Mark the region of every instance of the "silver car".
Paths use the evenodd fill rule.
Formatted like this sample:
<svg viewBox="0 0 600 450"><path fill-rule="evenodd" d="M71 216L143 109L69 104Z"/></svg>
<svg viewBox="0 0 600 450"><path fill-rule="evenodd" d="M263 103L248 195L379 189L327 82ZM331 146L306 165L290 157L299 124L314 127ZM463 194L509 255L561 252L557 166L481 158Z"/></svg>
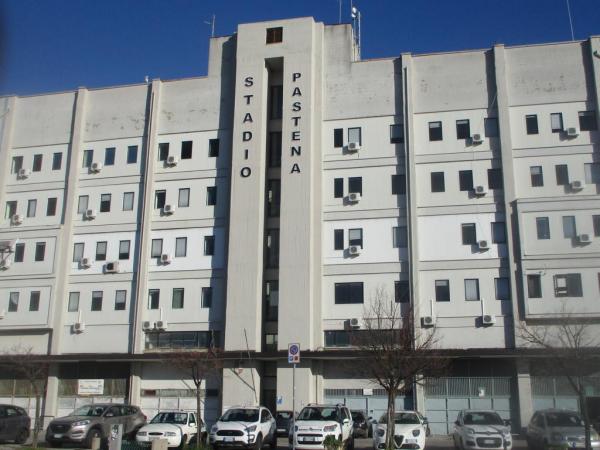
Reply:
<svg viewBox="0 0 600 450"><path fill-rule="evenodd" d="M464 450L493 449L511 450L512 446L512 439L510 431L509 423L501 418L497 412L485 410L461 410L454 425L453 438L455 447Z"/></svg>
<svg viewBox="0 0 600 450"><path fill-rule="evenodd" d="M526 437L528 445L530 449L546 449L550 447L554 447L585 448L585 429L583 421L578 413L570 410L553 409L539 410L534 414L527 428ZM600 448L600 442L598 433L592 429L591 434L591 442L592 448Z"/></svg>

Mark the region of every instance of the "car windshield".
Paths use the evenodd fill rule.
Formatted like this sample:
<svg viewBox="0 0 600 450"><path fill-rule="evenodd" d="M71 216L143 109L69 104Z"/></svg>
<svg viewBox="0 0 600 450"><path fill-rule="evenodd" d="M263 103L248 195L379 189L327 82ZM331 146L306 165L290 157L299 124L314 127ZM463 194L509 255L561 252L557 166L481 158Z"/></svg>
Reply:
<svg viewBox="0 0 600 450"><path fill-rule="evenodd" d="M464 421L463 419L465 425L504 425L503 421L497 413L491 412L469 412L464 415Z"/></svg>
<svg viewBox="0 0 600 450"><path fill-rule="evenodd" d="M419 419L415 413L408 413L400 412L395 414L395 424L418 424L420 423ZM386 424L387 422L387 414L383 414L380 419L379 423Z"/></svg>
<svg viewBox="0 0 600 450"><path fill-rule="evenodd" d="M150 423L154 424L158 423L179 424L187 424L187 413L177 412L160 412L152 419Z"/></svg>
<svg viewBox="0 0 600 450"><path fill-rule="evenodd" d="M70 415L75 416L86 416L97 417L101 416L107 408L107 406L99 405L85 405L73 411Z"/></svg>
<svg viewBox="0 0 600 450"><path fill-rule="evenodd" d="M218 421L225 422L257 422L259 419L259 409L247 409L237 408L228 410Z"/></svg>
<svg viewBox="0 0 600 450"><path fill-rule="evenodd" d="M331 421L339 421L339 416L338 409L334 407L305 407L301 412L297 420Z"/></svg>
<svg viewBox="0 0 600 450"><path fill-rule="evenodd" d="M286 420L291 419L292 414L290 413L292 412L278 412L277 415L277 419L281 419Z"/></svg>
<svg viewBox="0 0 600 450"><path fill-rule="evenodd" d="M546 416L547 422L549 427L580 427L585 426L580 416L574 413L562 412L558 412L556 413L547 413Z"/></svg>

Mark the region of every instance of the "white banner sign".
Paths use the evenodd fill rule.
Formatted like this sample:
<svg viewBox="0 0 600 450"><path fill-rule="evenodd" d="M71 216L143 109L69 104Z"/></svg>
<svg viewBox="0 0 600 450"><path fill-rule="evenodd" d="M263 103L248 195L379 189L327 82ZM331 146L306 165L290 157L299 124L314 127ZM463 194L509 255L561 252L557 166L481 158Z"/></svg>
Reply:
<svg viewBox="0 0 600 450"><path fill-rule="evenodd" d="M104 387L104 379L78 379L78 395L103 395Z"/></svg>

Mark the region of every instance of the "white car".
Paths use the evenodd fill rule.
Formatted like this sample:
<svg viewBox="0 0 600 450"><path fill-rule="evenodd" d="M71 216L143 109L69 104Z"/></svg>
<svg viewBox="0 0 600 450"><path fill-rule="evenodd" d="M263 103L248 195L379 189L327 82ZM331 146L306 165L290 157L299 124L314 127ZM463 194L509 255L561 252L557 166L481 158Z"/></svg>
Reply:
<svg viewBox="0 0 600 450"><path fill-rule="evenodd" d="M429 435L429 428L426 420L419 412L413 411L399 411L395 413L394 428L394 443L396 448L409 449L424 449L426 437ZM374 425L373 438L373 450L386 449L387 425L387 414L383 414L376 425Z"/></svg>
<svg viewBox="0 0 600 450"><path fill-rule="evenodd" d="M152 441L165 438L168 442L168 447L182 447L188 443L200 433L201 439L206 436L206 430L201 420L197 421L195 412L177 411L161 411L148 424L139 429L136 435L136 441L141 444L151 444ZM198 424L200 428L198 432Z"/></svg>
<svg viewBox="0 0 600 450"><path fill-rule="evenodd" d="M211 428L209 436L209 442L214 449L229 447L235 447L252 448L257 450L261 449L264 445L269 445L272 449L276 449L276 424L275 420L268 409L262 406L255 406L251 407L243 406L229 408Z"/></svg>
<svg viewBox="0 0 600 450"><path fill-rule="evenodd" d="M510 450L512 447L512 438L508 421L504 421L497 412L493 411L479 410L463 410L459 412L457 419L454 424L453 438L455 447L463 450L470 449L497 449Z"/></svg>
<svg viewBox="0 0 600 450"><path fill-rule="evenodd" d="M309 404L302 409L295 422L294 427L289 436L289 446L291 447L294 439L295 449L324 449L324 440L329 436L333 436L338 440L343 442L346 450L354 450L353 423L350 412L346 406L342 405L321 405Z"/></svg>

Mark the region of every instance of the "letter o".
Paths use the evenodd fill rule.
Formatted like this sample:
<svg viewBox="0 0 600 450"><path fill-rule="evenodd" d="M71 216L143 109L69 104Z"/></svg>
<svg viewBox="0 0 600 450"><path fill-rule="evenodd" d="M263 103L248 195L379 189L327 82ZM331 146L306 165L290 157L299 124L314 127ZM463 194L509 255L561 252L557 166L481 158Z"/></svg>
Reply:
<svg viewBox="0 0 600 450"><path fill-rule="evenodd" d="M248 167L243 167L240 172L240 175L245 178L251 175L251 169Z"/></svg>

